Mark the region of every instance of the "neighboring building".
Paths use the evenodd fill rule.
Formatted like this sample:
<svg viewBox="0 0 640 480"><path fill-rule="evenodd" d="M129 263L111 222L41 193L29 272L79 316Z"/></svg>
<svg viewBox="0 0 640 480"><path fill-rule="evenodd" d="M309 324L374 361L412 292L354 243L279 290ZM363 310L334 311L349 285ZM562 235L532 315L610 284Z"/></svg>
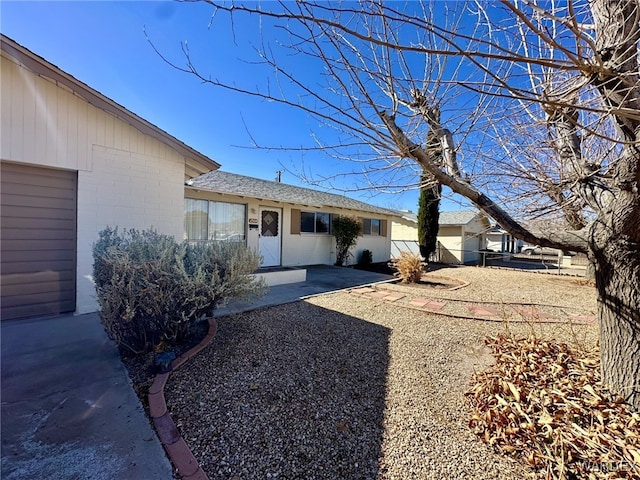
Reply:
<svg viewBox="0 0 640 480"><path fill-rule="evenodd" d="M367 248L374 252L374 260L389 259L390 240L387 225L392 212L339 196L228 174L200 176L217 169L220 165L3 35L1 41L1 143L0 147L1 231L0 299L2 320L69 312L84 313L97 310L92 274L92 245L105 227L151 229L183 239L186 225L189 238L245 241L264 255L266 265L331 264L335 259L330 236L322 230L333 214L351 214L361 217L366 233L358 243L358 250Z"/></svg>
<svg viewBox="0 0 640 480"><path fill-rule="evenodd" d="M485 215L477 211L452 211L439 213L439 230L437 238L437 249L433 260L445 263L464 264L474 264L480 261L479 250L485 248L485 234L490 228L489 220ZM393 219L392 230L392 256L396 256L403 250L418 253L417 215L410 212L395 211L399 216Z"/></svg>
<svg viewBox="0 0 640 480"><path fill-rule="evenodd" d="M523 241L515 238L498 225L494 225L486 234L486 248L495 252L506 253L519 253L524 243Z"/></svg>
<svg viewBox="0 0 640 480"><path fill-rule="evenodd" d="M220 171L213 171L193 179L187 183L186 192L185 240L196 241L215 239L245 241L249 247L256 249L263 257L263 266L290 266L335 263L335 240L331 234L331 218L336 215L356 216L362 224L362 233L353 251L353 264L365 248L372 252L374 262L390 260L391 239L389 226L395 212L339 195Z"/></svg>
<svg viewBox="0 0 640 480"><path fill-rule="evenodd" d="M439 221L438 246L440 261L447 263L474 264L480 261L479 250L485 248L485 233L490 227L489 219L483 214L477 211L458 211L456 212L441 212Z"/></svg>
<svg viewBox="0 0 640 480"><path fill-rule="evenodd" d="M391 257L397 259L402 251L409 252L415 254L420 254L418 241L417 214L409 210L396 210L397 216L393 218L392 225L392 234Z"/></svg>

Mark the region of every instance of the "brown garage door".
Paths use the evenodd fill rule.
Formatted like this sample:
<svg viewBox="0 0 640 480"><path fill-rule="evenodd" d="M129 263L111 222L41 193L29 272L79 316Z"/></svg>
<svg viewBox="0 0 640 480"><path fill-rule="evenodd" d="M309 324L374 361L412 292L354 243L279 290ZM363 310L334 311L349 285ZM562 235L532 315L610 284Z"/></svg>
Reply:
<svg viewBox="0 0 640 480"><path fill-rule="evenodd" d="M2 320L70 312L75 310L77 173L73 172L1 162L0 174L1 218L0 246L1 254L0 288L1 296L1 316Z"/></svg>

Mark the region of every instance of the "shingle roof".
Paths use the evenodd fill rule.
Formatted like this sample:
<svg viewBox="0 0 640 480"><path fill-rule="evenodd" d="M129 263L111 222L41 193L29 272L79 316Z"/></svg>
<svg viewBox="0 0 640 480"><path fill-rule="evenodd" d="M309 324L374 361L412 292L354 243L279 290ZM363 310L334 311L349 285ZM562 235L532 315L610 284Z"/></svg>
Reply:
<svg viewBox="0 0 640 480"><path fill-rule="evenodd" d="M439 213L439 226L455 226L466 225L473 221L476 217L482 213L472 210L466 211L444 211ZM396 215L414 223L417 223L417 215L416 213L399 210L396 210Z"/></svg>
<svg viewBox="0 0 640 480"><path fill-rule="evenodd" d="M199 176L186 183L191 187L215 192L262 199L316 207L333 207L356 210L385 215L398 215L395 211L372 205L344 196L286 184L277 182L264 180L217 170Z"/></svg>
<svg viewBox="0 0 640 480"><path fill-rule="evenodd" d="M395 210L396 215L404 219L413 223L417 223L417 214L410 211L404 210Z"/></svg>
<svg viewBox="0 0 640 480"><path fill-rule="evenodd" d="M450 226L466 225L473 221L478 215L481 215L480 212L473 210L466 210L462 211L452 211L440 212L439 221L439 225Z"/></svg>

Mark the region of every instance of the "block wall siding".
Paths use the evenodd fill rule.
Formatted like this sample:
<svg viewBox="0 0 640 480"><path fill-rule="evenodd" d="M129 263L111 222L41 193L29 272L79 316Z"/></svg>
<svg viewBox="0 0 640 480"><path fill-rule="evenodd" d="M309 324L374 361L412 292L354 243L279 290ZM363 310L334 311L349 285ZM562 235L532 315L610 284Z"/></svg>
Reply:
<svg viewBox="0 0 640 480"><path fill-rule="evenodd" d="M445 263L463 263L464 260L462 251L463 247L462 241L463 235L463 227L457 226L440 226L437 239L441 246L445 251L440 253Z"/></svg>
<svg viewBox="0 0 640 480"><path fill-rule="evenodd" d="M401 219L395 219L392 224L392 239L397 240L418 241L418 234L417 223L416 223Z"/></svg>
<svg viewBox="0 0 640 480"><path fill-rule="evenodd" d="M94 289L91 280L92 262L91 249L100 231L108 225L141 229L152 227L181 239L183 227L184 203L184 171L185 159L176 151L159 141L139 131L115 116L95 107L67 88L33 73L3 54L1 66L2 84L1 88L0 155L3 160L78 171L77 274L77 314L97 310Z"/></svg>

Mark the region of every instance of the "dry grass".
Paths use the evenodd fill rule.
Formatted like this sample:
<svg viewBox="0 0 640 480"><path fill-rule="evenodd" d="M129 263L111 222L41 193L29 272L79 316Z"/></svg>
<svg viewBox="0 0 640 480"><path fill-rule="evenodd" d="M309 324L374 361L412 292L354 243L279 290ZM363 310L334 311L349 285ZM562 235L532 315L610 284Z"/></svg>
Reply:
<svg viewBox="0 0 640 480"><path fill-rule="evenodd" d="M397 270L396 276L400 279L402 283L416 283L421 280L423 273L423 262L420 255L403 251L393 265Z"/></svg>

